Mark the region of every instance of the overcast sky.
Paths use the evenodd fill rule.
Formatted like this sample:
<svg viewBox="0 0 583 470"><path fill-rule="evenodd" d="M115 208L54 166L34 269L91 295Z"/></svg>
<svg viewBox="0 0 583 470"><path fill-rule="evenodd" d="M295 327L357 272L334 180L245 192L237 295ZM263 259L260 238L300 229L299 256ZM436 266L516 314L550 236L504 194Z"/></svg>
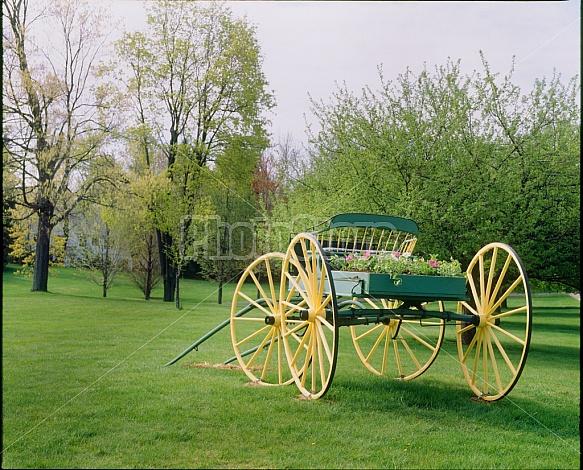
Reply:
<svg viewBox="0 0 583 470"><path fill-rule="evenodd" d="M560 1L482 2L476 1L432 2L414 1L260 1L228 1L235 15L246 15L250 23L255 24L264 60L264 72L278 102L271 131L276 141L290 135L297 144L306 142L304 114L312 123L308 93L315 99L328 101L336 89L335 83L345 82L349 89L357 93L367 84L375 91L380 85L377 67L382 64L385 79L392 80L409 68L415 73L420 72L426 64L430 71L449 60L461 60L462 72L482 71L479 52L483 51L492 71L504 75L510 71L513 55L516 63L513 81L526 93L531 89L536 78L551 78L555 68L565 82L581 71L581 8L579 0ZM113 0L113 17L121 17L128 30L141 29L145 21L143 2L138 0Z"/></svg>

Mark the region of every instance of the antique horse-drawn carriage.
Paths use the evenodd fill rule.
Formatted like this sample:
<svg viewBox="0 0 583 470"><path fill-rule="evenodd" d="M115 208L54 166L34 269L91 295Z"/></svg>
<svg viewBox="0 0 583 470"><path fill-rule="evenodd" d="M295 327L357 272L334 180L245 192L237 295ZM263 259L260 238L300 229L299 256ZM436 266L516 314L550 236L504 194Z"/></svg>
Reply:
<svg viewBox="0 0 583 470"><path fill-rule="evenodd" d="M245 269L235 289L230 318L193 344L167 365L172 364L224 327L229 326L235 355L225 363L238 361L245 374L254 382L267 385L295 384L304 396L315 399L324 396L331 384L336 370L340 327L349 326L355 349L364 366L373 373L408 380L418 377L430 367L439 353L445 334L446 323L453 321L456 325L456 339L460 365L467 382L477 397L486 401L495 401L507 395L518 381L525 364L529 348L532 323L532 304L528 279L523 264L513 249L502 243L490 243L478 251L462 276L397 274L371 271L351 271L332 269L330 260L358 256L411 255L418 237L418 225L410 219L370 214L338 214L310 231L294 236L285 253L276 252L261 255Z"/></svg>

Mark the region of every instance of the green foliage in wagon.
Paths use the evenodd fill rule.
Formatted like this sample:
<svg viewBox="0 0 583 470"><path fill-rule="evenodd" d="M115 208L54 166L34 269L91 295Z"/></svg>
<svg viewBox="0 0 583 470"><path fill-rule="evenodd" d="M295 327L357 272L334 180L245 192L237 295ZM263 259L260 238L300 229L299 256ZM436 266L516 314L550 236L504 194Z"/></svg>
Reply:
<svg viewBox="0 0 583 470"><path fill-rule="evenodd" d="M452 258L449 261L439 260L437 255L431 255L429 259L419 256L413 256L408 253L401 254L397 252L372 253L367 251L356 254L349 254L347 257L335 255L331 256L329 262L333 270L350 271L358 271L391 274L393 278L401 274L419 275L463 277L464 275L459 261Z"/></svg>

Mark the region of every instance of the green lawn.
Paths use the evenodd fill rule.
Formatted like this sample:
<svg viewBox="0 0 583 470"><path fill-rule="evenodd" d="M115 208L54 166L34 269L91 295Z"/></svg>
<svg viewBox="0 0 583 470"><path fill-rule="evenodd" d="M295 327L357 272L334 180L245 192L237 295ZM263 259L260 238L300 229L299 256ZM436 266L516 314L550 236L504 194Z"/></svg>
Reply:
<svg viewBox="0 0 583 470"><path fill-rule="evenodd" d="M216 284L187 280L182 281L183 310L161 301L161 289L148 301L141 300L140 292L123 278L103 300L99 287L86 282L72 269L55 269L49 280L49 293L30 293L32 280L7 270L3 273L2 362L2 468L448 468L580 468L579 404L580 400L580 302L565 294L535 295L533 336L528 361L518 384L507 398L491 404L476 403L459 367L452 323L438 359L424 375L410 382L400 382L370 374L358 360L347 328L342 328L338 364L330 392L320 401L299 400L296 385L281 387L250 386L242 371L192 365L216 364L234 355L227 327L172 366L163 366L203 335L228 317L234 283L225 287L225 305L216 305Z"/></svg>

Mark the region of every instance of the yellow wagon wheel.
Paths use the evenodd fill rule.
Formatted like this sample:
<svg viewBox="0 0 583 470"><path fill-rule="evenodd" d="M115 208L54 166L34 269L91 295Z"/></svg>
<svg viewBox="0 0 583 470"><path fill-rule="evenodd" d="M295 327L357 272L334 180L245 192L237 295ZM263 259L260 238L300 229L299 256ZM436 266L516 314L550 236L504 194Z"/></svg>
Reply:
<svg viewBox="0 0 583 470"><path fill-rule="evenodd" d="M457 322L456 335L459 357L465 377L469 385L479 398L488 401L496 401L507 395L516 384L523 370L529 349L532 327L532 301L527 275L521 260L512 248L502 243L492 243L485 246L474 256L467 270L467 282L470 293L468 302L464 301L458 303L458 313L470 313L479 317L479 325Z"/></svg>
<svg viewBox="0 0 583 470"><path fill-rule="evenodd" d="M231 319L230 323L232 344L239 363L246 375L254 382L265 385L281 385L293 383L293 378L289 370L281 339L281 318L282 310L280 302L281 270L284 257L284 253L269 253L261 256L247 267L236 286L231 309Z"/></svg>
<svg viewBox="0 0 583 470"><path fill-rule="evenodd" d="M432 318L424 320L414 319L392 319L374 326L358 325L350 327L353 343L359 357L365 366L373 373L379 375L392 375L401 380L410 380L419 376L429 368L439 353L445 333L445 320L438 318ZM364 299L372 308L383 309L394 309L399 305L399 301L381 300L366 298ZM443 312L445 308L442 301L422 305L429 311L436 309ZM397 367L392 367L393 362Z"/></svg>
<svg viewBox="0 0 583 470"><path fill-rule="evenodd" d="M282 294L280 301L285 307L282 324L283 341L290 370L301 393L308 398L316 399L322 397L330 387L335 371L338 349L338 310L331 270L317 239L311 233L299 233L291 242L286 253L282 270Z"/></svg>

